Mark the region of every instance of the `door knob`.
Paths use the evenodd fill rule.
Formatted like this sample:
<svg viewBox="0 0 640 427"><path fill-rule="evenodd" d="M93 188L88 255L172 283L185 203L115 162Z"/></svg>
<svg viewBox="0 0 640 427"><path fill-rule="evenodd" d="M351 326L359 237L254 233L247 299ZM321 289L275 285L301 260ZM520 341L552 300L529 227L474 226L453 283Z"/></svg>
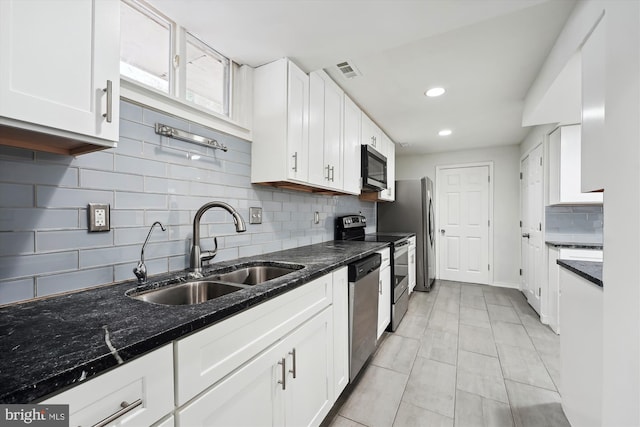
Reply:
<svg viewBox="0 0 640 427"><path fill-rule="evenodd" d="M523 233L522 236L524 238L530 239L528 238L530 238L530 234L528 233Z"/></svg>
<svg viewBox="0 0 640 427"><path fill-rule="evenodd" d="M444 229L440 229L441 236L442 235L446 234L445 233L445 230Z"/></svg>

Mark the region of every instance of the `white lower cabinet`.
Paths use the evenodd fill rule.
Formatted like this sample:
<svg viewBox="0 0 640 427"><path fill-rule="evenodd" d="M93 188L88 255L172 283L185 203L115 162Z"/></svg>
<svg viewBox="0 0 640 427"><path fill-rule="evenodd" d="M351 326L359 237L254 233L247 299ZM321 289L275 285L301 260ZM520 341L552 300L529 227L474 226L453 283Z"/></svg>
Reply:
<svg viewBox="0 0 640 427"><path fill-rule="evenodd" d="M416 237L409 238L408 261L408 293L412 293L416 285Z"/></svg>
<svg viewBox="0 0 640 427"><path fill-rule="evenodd" d="M560 281L562 309L560 315L562 330L560 337L562 383L561 387L562 407L567 418L572 426L602 426L603 351L603 288L596 285L564 268L560 268L559 277Z"/></svg>
<svg viewBox="0 0 640 427"><path fill-rule="evenodd" d="M382 263L380 267L379 278L378 318L377 337L379 339L391 321L391 277L390 254L390 249L385 249L379 252L382 257Z"/></svg>
<svg viewBox="0 0 640 427"><path fill-rule="evenodd" d="M348 279L348 270L346 266L333 273L333 332L334 352L333 369L334 401L338 398L349 382L349 322Z"/></svg>
<svg viewBox="0 0 640 427"><path fill-rule="evenodd" d="M327 308L321 312L246 364L177 412L177 426L193 427L198 426L318 426L332 406L331 392L328 379L332 370L333 349L332 342L332 315L331 308Z"/></svg>
<svg viewBox="0 0 640 427"><path fill-rule="evenodd" d="M122 427L150 425L172 412L174 408L173 393L173 353L171 344L159 349L123 365L112 371L106 373L50 398L40 403L47 404L68 404L70 413L69 426L92 426L111 418L105 425ZM115 416L119 411L121 416Z"/></svg>

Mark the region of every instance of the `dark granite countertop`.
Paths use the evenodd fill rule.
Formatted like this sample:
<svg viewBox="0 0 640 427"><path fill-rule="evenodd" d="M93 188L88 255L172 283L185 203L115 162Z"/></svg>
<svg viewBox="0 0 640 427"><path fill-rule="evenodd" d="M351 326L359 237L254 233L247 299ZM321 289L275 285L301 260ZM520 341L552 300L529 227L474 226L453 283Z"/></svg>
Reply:
<svg viewBox="0 0 640 427"><path fill-rule="evenodd" d="M205 270L205 275L215 272L232 270L242 263L260 261L265 262L302 264L306 267L285 276L196 305L168 306L149 303L127 297L124 292L137 286L137 282L133 280L68 294L0 308L0 403L6 404L38 401L50 394L60 391L78 382L92 377L195 331L206 327L271 298L284 293L385 247L388 243L339 241L333 241L213 264ZM181 271L150 278L149 283L168 284L185 280L187 272ZM107 344L114 348L112 353Z"/></svg>
<svg viewBox="0 0 640 427"><path fill-rule="evenodd" d="M600 262L568 260L558 259L557 264L573 272L595 284L598 286L603 287L602 274L602 269L603 263Z"/></svg>
<svg viewBox="0 0 640 427"><path fill-rule="evenodd" d="M590 242L584 243L580 242L560 241L546 241L546 244L552 246L556 247L571 248L594 249L603 249L603 243Z"/></svg>

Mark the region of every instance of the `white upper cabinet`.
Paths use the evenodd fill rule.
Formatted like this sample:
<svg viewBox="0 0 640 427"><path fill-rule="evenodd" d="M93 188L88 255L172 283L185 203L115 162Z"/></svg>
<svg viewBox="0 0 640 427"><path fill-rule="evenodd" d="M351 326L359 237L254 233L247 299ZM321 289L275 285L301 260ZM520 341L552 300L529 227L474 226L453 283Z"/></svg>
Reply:
<svg viewBox="0 0 640 427"><path fill-rule="evenodd" d="M387 189L380 192L379 199L386 201L395 201L395 145L383 132L381 135L381 152L387 159Z"/></svg>
<svg viewBox="0 0 640 427"><path fill-rule="evenodd" d="M606 142L605 127L605 56L606 50L605 17L603 17L586 41L581 49L582 67L582 119L581 188L583 192L597 191L604 189L603 174L607 168L602 164Z"/></svg>
<svg viewBox="0 0 640 427"><path fill-rule="evenodd" d="M602 203L603 198L601 193L581 193L581 132L580 125L560 126L549 135L549 204L576 203Z"/></svg>
<svg viewBox="0 0 640 427"><path fill-rule="evenodd" d="M308 182L308 163L309 77L289 60L285 58L254 69L254 118L252 152L252 183L282 182L286 181L305 184Z"/></svg>
<svg viewBox="0 0 640 427"><path fill-rule="evenodd" d="M309 182L314 185L342 191L343 185L342 163L343 147L343 105L344 93L330 78L324 71L315 71L310 74L309 95Z"/></svg>
<svg viewBox="0 0 640 427"><path fill-rule="evenodd" d="M348 97L344 96L343 136L343 164L342 168L344 180L343 185L344 192L354 194L360 194L361 160L361 111L355 103Z"/></svg>
<svg viewBox="0 0 640 427"><path fill-rule="evenodd" d="M0 124L11 128L2 128L2 143L39 150L75 154L114 146L119 136L119 63L120 1L81 0L73 1L45 0L22 1L16 0L2 0L0 4L0 49L2 56L0 63ZM34 137L31 131L38 132L47 136Z"/></svg>
<svg viewBox="0 0 640 427"><path fill-rule="evenodd" d="M361 145L368 145L379 151L382 143L381 138L382 132L374 122L363 112L361 118Z"/></svg>

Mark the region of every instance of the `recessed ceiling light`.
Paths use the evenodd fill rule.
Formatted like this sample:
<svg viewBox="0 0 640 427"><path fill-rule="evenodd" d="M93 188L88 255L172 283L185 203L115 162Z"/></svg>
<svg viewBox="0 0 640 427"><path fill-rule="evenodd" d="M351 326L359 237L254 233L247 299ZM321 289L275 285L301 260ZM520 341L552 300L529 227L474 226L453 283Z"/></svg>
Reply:
<svg viewBox="0 0 640 427"><path fill-rule="evenodd" d="M444 129L438 132L439 136L448 136L452 134L452 131L449 129Z"/></svg>
<svg viewBox="0 0 640 427"><path fill-rule="evenodd" d="M429 97L436 97L440 96L445 93L445 89L440 87L435 87L430 89L425 92L425 95Z"/></svg>

